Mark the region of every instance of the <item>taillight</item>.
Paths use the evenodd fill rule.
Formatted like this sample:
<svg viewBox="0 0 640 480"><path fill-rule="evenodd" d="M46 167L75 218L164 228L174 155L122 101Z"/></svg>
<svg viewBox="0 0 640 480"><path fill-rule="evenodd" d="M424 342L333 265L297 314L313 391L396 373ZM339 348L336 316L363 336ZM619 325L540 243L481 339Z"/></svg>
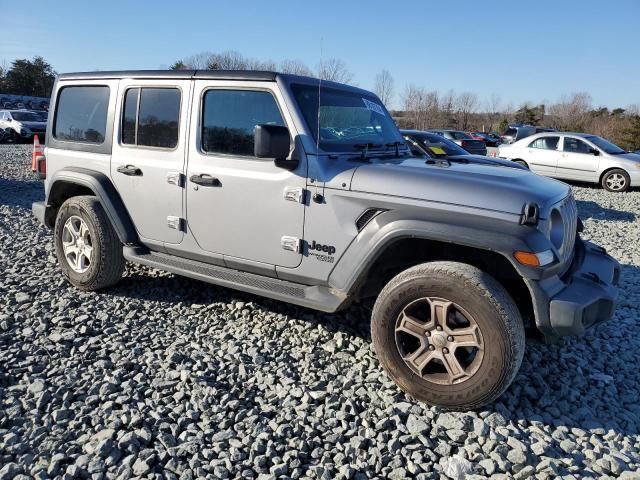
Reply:
<svg viewBox="0 0 640 480"><path fill-rule="evenodd" d="M32 171L38 173L39 178L46 178L46 158L44 154L43 147L40 143L38 135L34 135L34 140L32 158Z"/></svg>

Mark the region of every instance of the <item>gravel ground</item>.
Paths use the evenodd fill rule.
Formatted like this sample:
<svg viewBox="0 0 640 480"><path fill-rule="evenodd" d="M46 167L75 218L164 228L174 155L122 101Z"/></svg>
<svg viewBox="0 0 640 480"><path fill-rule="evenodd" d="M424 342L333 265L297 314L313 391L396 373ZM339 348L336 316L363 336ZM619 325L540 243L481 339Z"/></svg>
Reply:
<svg viewBox="0 0 640 480"><path fill-rule="evenodd" d="M558 478L613 477L640 478L640 374L638 370L640 287L640 192L610 194L595 188L574 187L587 236L606 247L624 266L620 303L614 321L560 345L529 344L519 376L498 402L479 412L448 413L416 403L398 390L384 375L369 345L368 309L357 306L337 315L327 315L131 265L124 281L105 293L82 293L69 286L61 277L53 254L51 233L31 218L30 203L43 197L42 184L29 173L30 146L0 146L0 480L11 478L276 478L438 478L444 475L453 478Z"/></svg>

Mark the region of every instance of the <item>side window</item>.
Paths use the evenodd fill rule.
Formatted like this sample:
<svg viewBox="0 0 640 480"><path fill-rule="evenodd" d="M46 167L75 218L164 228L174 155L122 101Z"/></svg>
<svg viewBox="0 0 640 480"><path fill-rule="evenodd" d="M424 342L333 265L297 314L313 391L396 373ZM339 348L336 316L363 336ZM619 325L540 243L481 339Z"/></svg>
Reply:
<svg viewBox="0 0 640 480"><path fill-rule="evenodd" d="M181 93L177 88L144 88L131 88L126 91L122 115L121 140L123 144L132 145L165 148L175 148L178 142Z"/></svg>
<svg viewBox="0 0 640 480"><path fill-rule="evenodd" d="M204 152L249 156L254 156L254 132L255 126L260 124L285 125L275 99L271 93L263 91L237 90L223 90L213 89L206 92L203 99L202 135L202 148Z"/></svg>
<svg viewBox="0 0 640 480"><path fill-rule="evenodd" d="M109 95L109 86L71 86L62 88L59 93L54 122L54 128L53 135L56 139L68 141L101 144L105 141Z"/></svg>
<svg viewBox="0 0 640 480"><path fill-rule="evenodd" d="M565 137L564 142L563 150L566 152L587 154L591 152L591 147L584 142L580 140L575 138Z"/></svg>
<svg viewBox="0 0 640 480"><path fill-rule="evenodd" d="M559 137L542 137L535 140L529 144L529 148L534 148L548 150L557 150L558 143L559 141Z"/></svg>

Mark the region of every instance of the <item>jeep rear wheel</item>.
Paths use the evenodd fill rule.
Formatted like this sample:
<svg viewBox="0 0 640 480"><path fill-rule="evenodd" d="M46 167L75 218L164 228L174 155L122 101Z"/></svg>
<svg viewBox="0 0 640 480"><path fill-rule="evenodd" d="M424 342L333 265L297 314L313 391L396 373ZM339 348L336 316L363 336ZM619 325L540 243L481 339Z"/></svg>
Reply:
<svg viewBox="0 0 640 480"><path fill-rule="evenodd" d="M122 246L104 210L98 200L91 196L79 196L68 199L60 208L57 214L54 231L55 237L55 248L58 261L64 275L74 286L82 290L93 291L113 285L121 279L125 264L122 252Z"/></svg>
<svg viewBox="0 0 640 480"><path fill-rule="evenodd" d="M400 388L414 397L427 403L450 409L473 409L494 401L513 381L522 361L525 345L524 327L518 309L507 292L493 277L470 265L453 262L433 262L412 267L393 278L380 294L374 307L372 318L372 338L375 350L383 367Z"/></svg>

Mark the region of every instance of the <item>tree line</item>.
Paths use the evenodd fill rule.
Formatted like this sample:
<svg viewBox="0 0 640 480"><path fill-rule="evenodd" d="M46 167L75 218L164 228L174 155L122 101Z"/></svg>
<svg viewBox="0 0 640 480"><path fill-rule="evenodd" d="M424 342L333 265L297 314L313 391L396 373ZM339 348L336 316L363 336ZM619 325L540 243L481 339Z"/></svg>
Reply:
<svg viewBox="0 0 640 480"><path fill-rule="evenodd" d="M534 104L527 102L516 108L511 104L504 105L499 96L494 94L486 101L482 102L477 94L468 91L457 93L453 90L443 93L410 83L399 95L399 107L391 112L400 127L414 129L449 128L471 131L475 130L504 132L511 123L523 123L566 131L587 132L602 136L631 151L640 148L640 106L635 105L625 108L594 107L589 93L579 93L562 97L558 102L550 104ZM354 75L342 60L334 58L322 59L314 70L298 59L278 61L260 60L247 57L236 51L204 52L176 61L171 69L226 69L266 70L317 77L321 79L353 84ZM374 91L388 108L396 102L395 79L387 69L383 69L375 76Z"/></svg>
<svg viewBox="0 0 640 480"><path fill-rule="evenodd" d="M494 94L487 101L481 101L477 94L469 91L457 93L453 90L442 92L410 83L397 95L393 75L385 68L375 76L374 91L386 106L399 106L391 112L400 127L418 129L441 128L453 128L468 131L478 130L503 132L511 123L524 123L567 131L587 132L602 136L629 150L640 149L640 105L634 105L624 108L595 107L589 94L584 92L562 97L556 103L544 104L525 103L517 107L502 102L499 96ZM300 59L286 59L278 62L247 57L236 51L204 52L175 61L170 68L174 70L187 69L264 70L310 76L343 83L354 84L354 74L340 58L324 58L312 69ZM31 59L16 59L8 66L0 66L0 93L28 96L49 97L57 74L40 55Z"/></svg>

